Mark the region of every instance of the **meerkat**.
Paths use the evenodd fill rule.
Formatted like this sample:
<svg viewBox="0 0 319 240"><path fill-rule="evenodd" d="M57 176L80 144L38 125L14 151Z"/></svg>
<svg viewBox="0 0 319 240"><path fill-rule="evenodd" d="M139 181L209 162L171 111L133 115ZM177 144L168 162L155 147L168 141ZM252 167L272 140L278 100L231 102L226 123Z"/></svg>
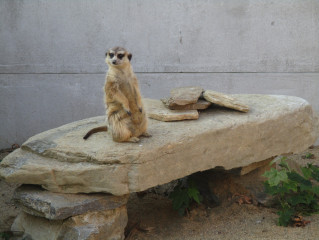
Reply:
<svg viewBox="0 0 319 240"><path fill-rule="evenodd" d="M105 61L109 67L106 77L105 86L104 86L106 110L109 125L114 142L138 142L140 136L150 137L147 131L147 117L143 106L137 78L134 73L130 62L132 58L132 54L122 47L115 47L108 50L105 55L106 56ZM83 138L86 139L94 133L108 130L108 126L102 126L90 130Z"/></svg>

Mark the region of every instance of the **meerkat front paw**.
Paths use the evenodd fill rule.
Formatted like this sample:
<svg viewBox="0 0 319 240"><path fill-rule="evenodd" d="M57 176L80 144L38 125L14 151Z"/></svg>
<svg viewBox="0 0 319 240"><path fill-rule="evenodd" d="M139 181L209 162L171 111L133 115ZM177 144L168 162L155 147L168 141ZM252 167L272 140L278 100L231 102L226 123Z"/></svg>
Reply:
<svg viewBox="0 0 319 240"><path fill-rule="evenodd" d="M132 114L130 110L125 110L128 115L131 116Z"/></svg>

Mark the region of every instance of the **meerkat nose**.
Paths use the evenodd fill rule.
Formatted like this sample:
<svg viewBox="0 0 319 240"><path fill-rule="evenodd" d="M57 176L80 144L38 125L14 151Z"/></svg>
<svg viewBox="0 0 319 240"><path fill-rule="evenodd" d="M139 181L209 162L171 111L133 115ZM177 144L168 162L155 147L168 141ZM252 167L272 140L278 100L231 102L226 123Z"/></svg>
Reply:
<svg viewBox="0 0 319 240"><path fill-rule="evenodd" d="M116 64L116 60L113 60L112 63L115 64Z"/></svg>

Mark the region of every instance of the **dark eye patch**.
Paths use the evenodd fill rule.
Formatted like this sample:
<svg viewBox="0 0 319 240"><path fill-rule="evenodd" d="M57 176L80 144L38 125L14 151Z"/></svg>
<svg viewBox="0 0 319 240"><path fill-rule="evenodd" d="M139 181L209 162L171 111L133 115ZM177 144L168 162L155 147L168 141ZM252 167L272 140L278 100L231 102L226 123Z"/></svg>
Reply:
<svg viewBox="0 0 319 240"><path fill-rule="evenodd" d="M113 58L114 57L114 53L109 53L110 58Z"/></svg>
<svg viewBox="0 0 319 240"><path fill-rule="evenodd" d="M119 54L116 56L120 59L122 59L124 56L124 54Z"/></svg>

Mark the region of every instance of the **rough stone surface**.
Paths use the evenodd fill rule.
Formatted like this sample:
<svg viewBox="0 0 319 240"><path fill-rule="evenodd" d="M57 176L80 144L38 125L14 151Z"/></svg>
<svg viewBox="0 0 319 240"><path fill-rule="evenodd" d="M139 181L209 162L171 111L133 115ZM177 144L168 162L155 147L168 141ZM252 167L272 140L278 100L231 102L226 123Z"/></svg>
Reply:
<svg viewBox="0 0 319 240"><path fill-rule="evenodd" d="M167 104L170 109L175 109L175 106L192 104L196 103L201 95L203 91L203 88L199 87L183 87L179 88L175 88L170 91L170 93L171 97L167 100Z"/></svg>
<svg viewBox="0 0 319 240"><path fill-rule="evenodd" d="M237 110L243 112L247 112L249 111L249 107L248 106L244 104L239 102L236 98L232 97L232 96L217 92L210 90L206 90L203 94L204 99L212 103L216 104L220 106Z"/></svg>
<svg viewBox="0 0 319 240"><path fill-rule="evenodd" d="M308 102L301 98L286 96L254 95L235 95L236 99L250 106L250 112L244 113L222 109L209 109L201 113L200 117L197 121L163 122L150 119L149 124L149 132L152 138L142 138L139 143L114 143L109 133L97 133L85 142L82 137L90 129L104 124L105 116L87 119L59 127L32 137L22 145L22 148L15 151L9 155L1 162L0 175L10 182L29 184L38 184L51 191L68 193L85 192L109 192L115 195L122 195L132 192L142 191L151 187L172 181L198 171L203 171L218 166L228 169L242 167L285 153L299 153L314 143L319 135L319 122Z"/></svg>
<svg viewBox="0 0 319 240"><path fill-rule="evenodd" d="M165 107L162 102L158 101L159 100L146 99L144 102L148 117L154 119L161 121L168 122L177 121L198 119L199 115L198 111L196 110L171 110Z"/></svg>
<svg viewBox="0 0 319 240"><path fill-rule="evenodd" d="M200 99L196 102L196 103L184 105L176 105L172 107L169 106L169 100L167 99L161 99L161 100L166 107L171 109L172 110L203 110L208 108L213 103Z"/></svg>
<svg viewBox="0 0 319 240"><path fill-rule="evenodd" d="M37 240L99 240L103 239L122 240L124 239L124 232L127 222L127 215L126 206L123 206L117 209L91 212L66 219L67 220L49 220L41 217L33 216L23 212L20 213L12 226L11 230L15 232L23 232L27 236L31 236L32 239Z"/></svg>
<svg viewBox="0 0 319 240"><path fill-rule="evenodd" d="M126 204L128 199L128 195L120 197L107 194L73 194L53 193L42 189L41 187L33 185L24 185L16 189L13 199L20 207L24 211L32 215L43 217L52 220L58 220L65 219L69 217L86 213L90 211L98 211L114 209Z"/></svg>
<svg viewBox="0 0 319 240"><path fill-rule="evenodd" d="M249 173L253 171L258 168L265 166L269 166L269 165L274 158L274 157L258 162L255 162L247 166L241 168L240 173L240 175L244 175Z"/></svg>

